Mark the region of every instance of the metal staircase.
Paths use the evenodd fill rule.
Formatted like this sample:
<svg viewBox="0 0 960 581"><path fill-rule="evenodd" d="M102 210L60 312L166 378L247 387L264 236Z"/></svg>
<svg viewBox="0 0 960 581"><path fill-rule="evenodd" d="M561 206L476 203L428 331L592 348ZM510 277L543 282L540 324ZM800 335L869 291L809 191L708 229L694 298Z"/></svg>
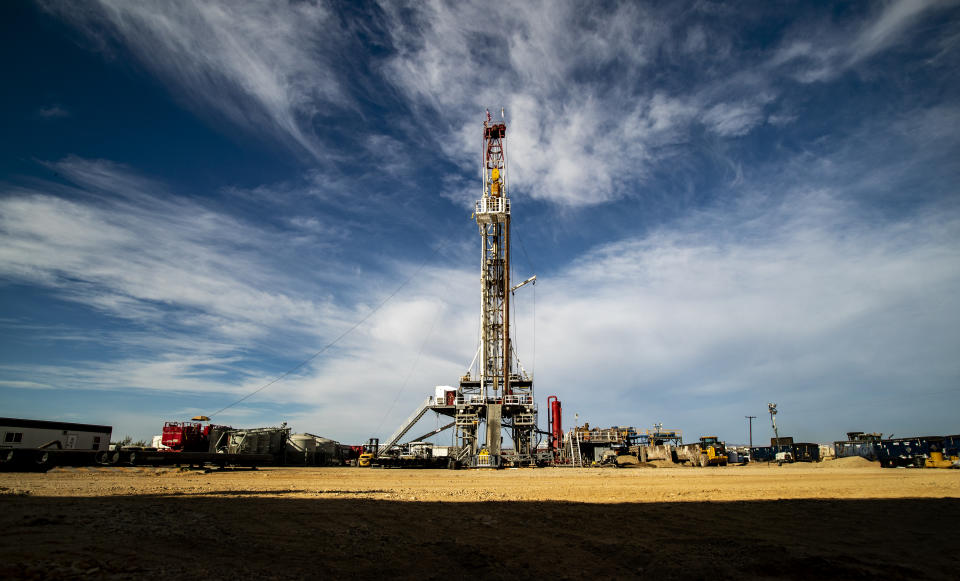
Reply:
<svg viewBox="0 0 960 581"><path fill-rule="evenodd" d="M398 443L401 438L419 421L430 407L432 398L427 397L420 405L394 433L385 445L380 447L379 452L385 452L389 450Z"/></svg>
<svg viewBox="0 0 960 581"><path fill-rule="evenodd" d="M572 465L576 467L583 467L582 456L580 445L581 442L579 430L575 430L571 438L570 437L571 449L571 455Z"/></svg>

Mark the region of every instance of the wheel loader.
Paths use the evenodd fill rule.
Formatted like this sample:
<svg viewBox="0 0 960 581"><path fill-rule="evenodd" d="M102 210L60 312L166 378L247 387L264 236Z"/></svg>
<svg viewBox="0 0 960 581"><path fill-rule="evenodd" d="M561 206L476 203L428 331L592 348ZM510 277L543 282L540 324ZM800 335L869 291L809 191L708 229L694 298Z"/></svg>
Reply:
<svg viewBox="0 0 960 581"><path fill-rule="evenodd" d="M692 466L727 466L728 459L724 443L719 441L716 436L705 436L700 438L698 443L684 445L678 448L678 455L681 460L689 460Z"/></svg>

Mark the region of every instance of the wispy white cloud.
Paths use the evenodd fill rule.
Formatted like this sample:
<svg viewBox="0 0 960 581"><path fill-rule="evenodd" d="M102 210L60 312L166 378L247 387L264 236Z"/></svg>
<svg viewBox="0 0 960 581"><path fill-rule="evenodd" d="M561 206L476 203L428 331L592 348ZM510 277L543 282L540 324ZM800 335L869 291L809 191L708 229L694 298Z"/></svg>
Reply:
<svg viewBox="0 0 960 581"><path fill-rule="evenodd" d="M51 104L53 105L43 106L37 110L37 114L40 118L49 120L70 117L70 112L65 108L57 104Z"/></svg>
<svg viewBox="0 0 960 581"><path fill-rule="evenodd" d="M688 107L665 94L635 96L571 80L581 74L593 78L593 70L615 65L621 77L640 83L640 74L669 33L656 16L640 5L622 5L612 12L583 11L573 4L526 3L512 6L433 3L409 12L384 3L396 52L383 69L388 79L403 91L425 118L440 116L449 133L437 140L468 171L475 166L477 113L504 104L510 117L511 183L538 198L570 205L591 205L624 196L623 181L636 179L656 156L655 146L677 118L667 112ZM621 118L629 118L632 124L622 125Z"/></svg>
<svg viewBox="0 0 960 581"><path fill-rule="evenodd" d="M743 103L720 103L711 107L703 113L702 119L706 126L719 135L727 137L733 137L745 135L764 121L764 115L762 104L742 102Z"/></svg>
<svg viewBox="0 0 960 581"><path fill-rule="evenodd" d="M778 127L804 111L794 108L789 115L777 114L785 75L806 83L829 80L908 39L920 22L952 3L932 0L888 2L843 23L799 20L773 49L741 51L731 23L742 17L730 9L701 3L686 10L633 3L588 8L577 2L527 2L515 4L424 3L407 6L386 2L360 19L345 19L324 3L282 2L135 3L103 0L83 5L49 3L48 7L105 44L131 51L191 107L247 131L270 135L324 162L352 159L377 173L411 179L421 159L400 147L397 139L423 140L422 127L430 127L427 143L458 164L460 176L476 172L476 125L484 108L506 107L510 123L511 184L525 194L565 206L599 205L634 195L656 170L692 151L679 147L702 127L721 139L745 136L767 121ZM353 89L376 101L397 98L413 117L395 116L382 126L351 134L359 150L344 158L338 138L321 130L354 108ZM358 47L356 32L386 48L363 71L350 69ZM315 168L326 191L350 191L329 162ZM666 77L660 72L664 64L679 72ZM462 187L445 193L457 196Z"/></svg>
<svg viewBox="0 0 960 581"><path fill-rule="evenodd" d="M103 0L98 2L82 4L46 3L47 8L65 18L108 47L116 40L135 54L146 67L167 83L171 90L191 108L226 119L237 127L256 130L292 144L318 158L328 155L313 130L313 123L331 106L344 107L347 103L335 67L344 30L332 17L325 3L303 2L266 3L254 2L134 2Z"/></svg>
<svg viewBox="0 0 960 581"><path fill-rule="evenodd" d="M854 39L849 50L849 64L856 63L888 48L901 40L906 30L913 25L925 14L937 9L957 4L955 0L900 0L887 3L875 18L866 25Z"/></svg>
<svg viewBox="0 0 960 581"><path fill-rule="evenodd" d="M48 344L85 343L84 352L97 351L102 356L59 364L1 366L5 387L26 390L50 387L62 390L133 391L208 397L218 408L274 379L278 366L290 366L320 349L366 316L405 278L416 272L402 293L332 349L290 377L258 402L301 402L322 411L324 421L336 421L341 412L330 405L362 399L372 405L396 387L397 377L411 377L416 391L444 376L463 373L475 339L471 315L474 302L464 286L475 278L468 273L398 261L381 264L379 275L367 276L332 259L282 259L303 230L322 228L318 221L302 218L293 230L277 231L239 219L220 209L175 194L159 183L116 163L74 157L46 165L72 186L36 183L30 188L9 188L0 199L0 276L7 282L32 285L133 325L102 332L65 325L46 326L21 320L0 321L4 329L17 328L28 340ZM249 412L225 413L225 420ZM410 362L420 359L423 364L414 369ZM266 360L282 362L265 366Z"/></svg>
<svg viewBox="0 0 960 581"><path fill-rule="evenodd" d="M690 150L676 146L687 143L701 126L721 138L741 137L765 122L768 106L779 98L774 74L764 73L746 53L724 58L732 51L731 32L721 27L706 33L704 24L692 24L669 9L633 4L585 12L575 3L531 3L518 6L433 3L408 11L384 4L396 53L388 59L383 73L412 103L415 111L442 131L437 141L449 157L458 161L465 174L476 166L476 116L468 113L490 107L496 115L500 104L507 109L511 184L525 195L567 206L594 206L637 194L652 173ZM693 82L665 81L657 72L665 60L681 69L689 69ZM713 50L702 56L709 42Z"/></svg>
<svg viewBox="0 0 960 581"><path fill-rule="evenodd" d="M118 165L104 161L69 158L49 166L90 193L69 200L37 190L0 199L0 270L7 278L23 280L55 289L61 296L98 308L112 315L145 322L173 320L183 325L202 324L230 336L257 336L261 328L283 325L302 332L339 320L322 300L279 290L290 279L260 253L273 246L277 256L283 256L284 237L164 191L163 187Z"/></svg>
<svg viewBox="0 0 960 581"><path fill-rule="evenodd" d="M797 115L786 113L773 113L768 116L766 122L774 126L783 126L788 125L796 121L799 117Z"/></svg>
<svg viewBox="0 0 960 581"><path fill-rule="evenodd" d="M925 18L930 17L940 10L957 4L955 0L895 0L890 2L874 4L872 13L867 19L842 26L831 23L807 23L797 26L768 61L769 66L782 69L800 82L807 83L828 81L908 39L908 33Z"/></svg>
<svg viewBox="0 0 960 581"><path fill-rule="evenodd" d="M669 420L708 428L712 407L719 401L738 403L743 409L754 409L770 398L805 406L834 397L841 407L856 399L897 393L904 402L950 388L960 368L949 352L956 348L960 306L952 291L960 285L960 220L955 211L929 213L891 226L863 222L855 210L824 192L794 192L789 203L772 207L755 198L736 211L707 212L684 223L638 238L625 239L583 255L557 279L543 278L538 309L538 379L557 390L585 416L611 417L601 402L618 401L625 421L639 417L655 422L657 413L671 413Z"/></svg>
<svg viewBox="0 0 960 581"><path fill-rule="evenodd" d="M54 387L52 385L31 381L10 381L4 380L0 382L0 386L24 389L50 389Z"/></svg>

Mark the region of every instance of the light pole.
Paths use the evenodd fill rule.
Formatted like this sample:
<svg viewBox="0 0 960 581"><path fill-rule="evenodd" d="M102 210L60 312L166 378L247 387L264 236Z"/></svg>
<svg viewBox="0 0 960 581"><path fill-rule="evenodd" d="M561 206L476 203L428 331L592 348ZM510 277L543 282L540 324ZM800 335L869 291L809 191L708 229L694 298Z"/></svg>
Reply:
<svg viewBox="0 0 960 581"><path fill-rule="evenodd" d="M773 403L768 403L768 409L771 419L772 425L775 435L776 447L779 448L780 442L775 417L777 413L777 404Z"/></svg>

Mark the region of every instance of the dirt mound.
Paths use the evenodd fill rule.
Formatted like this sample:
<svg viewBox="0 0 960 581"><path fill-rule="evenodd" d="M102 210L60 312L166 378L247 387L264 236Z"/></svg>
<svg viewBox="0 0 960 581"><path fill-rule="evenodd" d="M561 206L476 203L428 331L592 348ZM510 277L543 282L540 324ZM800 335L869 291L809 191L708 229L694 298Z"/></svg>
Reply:
<svg viewBox="0 0 960 581"><path fill-rule="evenodd" d="M828 469L880 469L879 463L871 461L862 457L857 456L853 457L847 457L825 460L818 464L821 468Z"/></svg>

